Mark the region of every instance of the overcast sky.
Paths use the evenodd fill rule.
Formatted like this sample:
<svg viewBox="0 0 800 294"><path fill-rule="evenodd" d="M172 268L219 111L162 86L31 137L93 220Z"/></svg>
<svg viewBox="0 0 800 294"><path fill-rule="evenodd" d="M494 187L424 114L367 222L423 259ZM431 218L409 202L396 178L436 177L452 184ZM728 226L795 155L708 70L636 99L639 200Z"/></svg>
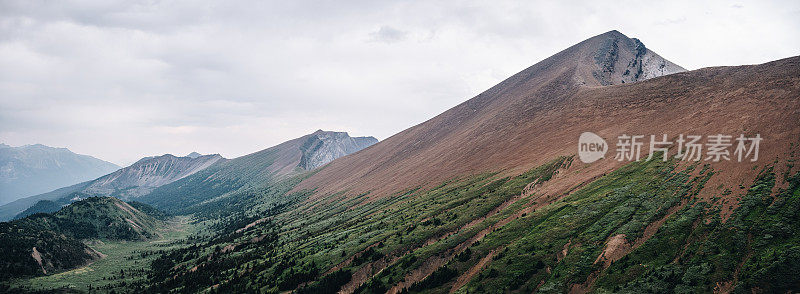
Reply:
<svg viewBox="0 0 800 294"><path fill-rule="evenodd" d="M614 29L642 40L644 44L664 57L688 69L722 65L756 64L800 54L800 1L721 1L696 4L703 1L589 1L517 2L495 1L472 2L296 1L70 1L0 0L0 142L15 146L35 143L68 148L125 166L142 157L167 153L184 155L192 151L218 153L232 159L320 129L346 131L355 136L371 135L383 139L432 117L464 101L513 74L583 39Z"/></svg>

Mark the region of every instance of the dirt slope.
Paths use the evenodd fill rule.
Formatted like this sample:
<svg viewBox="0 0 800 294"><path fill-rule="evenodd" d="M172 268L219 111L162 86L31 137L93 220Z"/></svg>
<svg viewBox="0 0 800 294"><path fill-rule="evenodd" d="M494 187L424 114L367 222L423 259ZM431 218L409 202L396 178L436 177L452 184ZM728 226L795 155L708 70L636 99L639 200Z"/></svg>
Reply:
<svg viewBox="0 0 800 294"><path fill-rule="evenodd" d="M638 40L630 39L614 30L583 41L528 68L473 98L423 123L401 132L361 152L334 161L294 189L318 189L317 197L348 190L354 194L371 191L371 197L379 197L415 186L429 186L454 177L491 171L514 174L542 164L560 155L577 154L577 138L582 132L592 131L605 138L613 149L620 134L648 135L667 133L671 138L681 134L762 134L760 159L763 163L783 154L800 136L800 58L794 57L754 66L718 67L678 73L634 83L622 83L626 77L623 70L639 60ZM719 176L728 186L749 181L755 174L751 164L716 163L724 172ZM604 159L581 168L587 171L574 174L574 182L579 182L610 171L622 164L613 159L614 149ZM661 74L659 66L644 66L639 80ZM664 74L682 69L668 61L657 61L665 66ZM658 60L658 55L649 51L649 59ZM648 150L646 143L641 152Z"/></svg>

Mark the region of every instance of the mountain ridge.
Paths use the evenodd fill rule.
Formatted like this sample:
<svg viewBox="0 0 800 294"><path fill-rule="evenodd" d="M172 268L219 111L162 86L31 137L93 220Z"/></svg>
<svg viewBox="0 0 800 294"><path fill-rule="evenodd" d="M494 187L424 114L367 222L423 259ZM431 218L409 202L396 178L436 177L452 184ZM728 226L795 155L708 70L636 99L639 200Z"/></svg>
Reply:
<svg viewBox="0 0 800 294"><path fill-rule="evenodd" d="M133 164L89 181L70 186L57 189L49 192L20 199L5 205L0 206L0 221L27 215L31 212L40 211L36 209L25 212L30 208L37 205L40 201L51 201L56 204L39 205L51 208L66 205L76 200L92 196L111 196L124 199L133 199L147 194L157 187L179 180L226 159L217 154L201 156L193 158L189 157L179 157L169 154L158 156L144 157Z"/></svg>
<svg viewBox="0 0 800 294"><path fill-rule="evenodd" d="M170 154L166 154L161 156L145 158L138 161L132 165L94 180L84 191L91 195L113 196L125 199L138 197L146 194L158 187L175 181L195 173L225 159L218 154L193 157L177 157Z"/></svg>
<svg viewBox="0 0 800 294"><path fill-rule="evenodd" d="M98 177L121 168L113 163L104 161L88 155L76 154L66 148L51 147L40 144L33 144L17 147L5 145L0 150L0 205L25 197L43 193L55 189L75 184Z"/></svg>
<svg viewBox="0 0 800 294"><path fill-rule="evenodd" d="M149 194L142 197L141 201L170 212L184 212L192 206L241 189L253 188L271 184L318 168L340 157L366 149L379 140L372 137L351 137L345 132L325 131L320 130L247 155L225 161L187 177L155 189Z"/></svg>
<svg viewBox="0 0 800 294"><path fill-rule="evenodd" d="M532 139L523 137L538 117L532 117L534 113L551 113L565 109L574 95L595 89L607 87L606 80L620 78L618 85L623 85L624 69L632 64L641 65L644 55L649 60L663 59L650 49L637 57L637 42L616 31L609 31L573 45L515 74L476 96L426 121L387 138L365 152L334 163L301 183L294 191L306 189L317 189L322 195L352 189L354 193L372 192L382 196L419 185L425 182L445 180L454 176L509 169L521 171L546 162L542 156L535 156L542 160L519 165L519 156L507 150L529 149L521 143ZM611 67L610 76L597 76L605 68L598 63L596 56L608 53L609 43L616 44L615 60ZM494 142L508 139L513 147L493 148ZM649 71L638 76L645 81L661 73ZM671 71L680 72L684 69L664 59ZM560 152L549 152L549 159L557 157ZM382 183L372 187L367 183Z"/></svg>

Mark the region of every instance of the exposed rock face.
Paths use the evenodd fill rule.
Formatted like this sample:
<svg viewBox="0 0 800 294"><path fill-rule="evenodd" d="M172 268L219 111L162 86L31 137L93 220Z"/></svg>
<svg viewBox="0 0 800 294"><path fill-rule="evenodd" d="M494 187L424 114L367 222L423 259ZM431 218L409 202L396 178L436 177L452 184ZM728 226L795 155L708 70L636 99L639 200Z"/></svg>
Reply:
<svg viewBox="0 0 800 294"><path fill-rule="evenodd" d="M99 177L119 169L117 165L86 155L76 154L65 148L54 148L39 144L16 147L0 144L0 205L24 197L38 194Z"/></svg>
<svg viewBox="0 0 800 294"><path fill-rule="evenodd" d="M311 170L324 165L332 161L337 158L353 153L379 142L375 137L351 137L345 132L327 132L319 130L309 136L300 148L302 152L301 160L298 166L306 170Z"/></svg>
<svg viewBox="0 0 800 294"><path fill-rule="evenodd" d="M83 192L90 195L114 196L124 199L141 196L150 192L155 188L178 180L202 170L223 159L219 154L214 155L177 157L170 154L160 156L143 158L130 166L94 180Z"/></svg>
<svg viewBox="0 0 800 294"><path fill-rule="evenodd" d="M598 69L593 72L595 78L604 86L624 83L628 83L640 81L656 77L685 71L685 69L663 58L654 52L648 50L642 42L635 38L629 38L615 31L613 31L602 36L601 44L595 53L594 59Z"/></svg>

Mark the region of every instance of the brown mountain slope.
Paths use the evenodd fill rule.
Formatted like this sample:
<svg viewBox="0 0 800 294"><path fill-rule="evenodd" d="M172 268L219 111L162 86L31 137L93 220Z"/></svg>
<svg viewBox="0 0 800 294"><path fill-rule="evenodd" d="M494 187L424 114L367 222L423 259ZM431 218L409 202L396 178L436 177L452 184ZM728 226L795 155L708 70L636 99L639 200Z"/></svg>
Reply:
<svg viewBox="0 0 800 294"><path fill-rule="evenodd" d="M625 133L637 135L718 134L761 134L760 163L770 162L789 148L789 143L800 139L800 58L794 57L760 65L710 68L674 74L637 83L622 83L624 77L631 78L621 69L637 62L637 42L614 30L579 43L528 68L475 97L425 122L395 135L359 153L336 160L300 184L296 189L318 189L317 196L342 191L357 193L370 191L378 197L416 186L429 186L454 177L493 171L515 174L542 164L560 155L577 154L577 139L582 132L591 131L603 136L613 149L618 135ZM589 165L579 164L572 168L584 170L554 189L559 190L607 172L622 164L614 160L614 149L604 159ZM755 175L752 164L719 163L724 171L718 178L737 184ZM644 66L638 80L661 74L660 67ZM666 73L682 70L668 61L659 61ZM644 64L651 64L660 57L652 53ZM613 86L601 86L617 80L621 81Z"/></svg>

